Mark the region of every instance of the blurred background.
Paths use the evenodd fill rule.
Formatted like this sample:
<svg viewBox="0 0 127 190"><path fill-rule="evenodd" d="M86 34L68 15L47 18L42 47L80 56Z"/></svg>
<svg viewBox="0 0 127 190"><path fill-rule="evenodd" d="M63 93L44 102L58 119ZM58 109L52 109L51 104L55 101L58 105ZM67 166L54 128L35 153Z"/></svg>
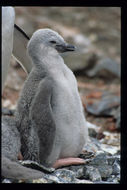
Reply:
<svg viewBox="0 0 127 190"><path fill-rule="evenodd" d="M120 50L121 32L121 11L119 7L15 7L16 15L15 23L24 30L29 37L31 37L32 33L41 28L50 28L60 33L67 42L77 46L77 50L76 52L63 55L65 62L74 73L77 79L79 91L85 111L86 119L99 127L99 132L96 137L101 140L106 134L106 139L111 137L115 139L110 145L119 146L119 142L120 136L119 132L120 128L120 61L121 48ZM3 107L7 107L14 110L16 107L17 101L24 82L27 76L19 64L12 58L8 77L2 98ZM94 135L91 129L91 136Z"/></svg>

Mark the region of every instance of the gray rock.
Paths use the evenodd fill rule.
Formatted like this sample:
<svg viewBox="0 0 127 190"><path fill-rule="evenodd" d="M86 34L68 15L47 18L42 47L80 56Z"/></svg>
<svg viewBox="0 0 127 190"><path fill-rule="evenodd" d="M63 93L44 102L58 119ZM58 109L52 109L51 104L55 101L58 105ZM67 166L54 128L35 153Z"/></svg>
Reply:
<svg viewBox="0 0 127 190"><path fill-rule="evenodd" d="M52 183L50 184L55 183L67 183L65 181L60 178L57 177L49 174L44 174L44 176L42 178L33 180L31 181L27 181L27 183Z"/></svg>
<svg viewBox="0 0 127 190"><path fill-rule="evenodd" d="M107 179L107 183L108 182L112 183L110 182L115 183L119 183L120 181L120 175L115 176L117 175L111 175L110 178Z"/></svg>
<svg viewBox="0 0 127 190"><path fill-rule="evenodd" d="M107 158L106 153L102 152L103 151L98 151L97 154L90 163L91 165L100 166L98 165L103 165L108 163L107 160Z"/></svg>
<svg viewBox="0 0 127 190"><path fill-rule="evenodd" d="M73 165L65 168L72 171L75 173L75 177L78 178L83 178L84 176L84 169L82 165L78 166L77 165L73 166Z"/></svg>
<svg viewBox="0 0 127 190"><path fill-rule="evenodd" d="M100 150L98 150L95 155L89 158L90 162L87 163L89 164L81 165L75 165L65 167L60 169L56 169L56 170L51 172L43 171L42 173L42 177L39 179L33 180L29 180L25 181L25 183L85 183L96 183L105 184L111 183L109 184L115 183L119 183L120 179L120 156L119 154L115 155L112 155L107 153ZM8 181L8 179L5 179L1 182L4 183L16 183L18 182L16 181ZM37 167L35 162L33 166L38 168L35 168L40 170L40 165L38 166ZM24 183L24 181L21 180L17 183ZM30 162L29 168L30 167L32 166Z"/></svg>
<svg viewBox="0 0 127 190"><path fill-rule="evenodd" d="M101 177L100 173L98 169L92 166L85 166L84 169L84 174L86 179L89 179L93 181L93 182L96 181L101 181L102 180Z"/></svg>
<svg viewBox="0 0 127 190"><path fill-rule="evenodd" d="M93 184L93 182L89 180L81 179L76 179L76 183L80 184L78 183L83 184Z"/></svg>
<svg viewBox="0 0 127 190"><path fill-rule="evenodd" d="M96 138L97 134L98 134L96 130L92 128L88 128L89 136L92 137Z"/></svg>
<svg viewBox="0 0 127 190"><path fill-rule="evenodd" d="M98 166L98 169L103 180L104 179L105 179L111 176L112 172L112 167L108 165L100 165L102 166Z"/></svg>
<svg viewBox="0 0 127 190"><path fill-rule="evenodd" d="M95 158L93 158L93 159L90 163L89 165L94 167L97 168L100 173L100 174L103 180L104 177L104 179L109 177L112 173L112 167L109 165L108 164L106 153L100 152L100 154L99 152Z"/></svg>
<svg viewBox="0 0 127 190"><path fill-rule="evenodd" d="M58 170L54 171L53 176L55 176L63 181L63 183L75 183L76 181L75 182L76 178L76 174L72 171L65 169L56 169Z"/></svg>
<svg viewBox="0 0 127 190"><path fill-rule="evenodd" d="M98 61L98 62L91 70L87 71L87 76L92 77L99 76L107 78L107 79L112 78L120 78L121 73L120 72L120 64L119 64L115 61L109 58L104 58L103 60L103 58Z"/></svg>
<svg viewBox="0 0 127 190"><path fill-rule="evenodd" d="M8 179L4 179L3 181L2 179L2 183L12 183L12 181Z"/></svg>
<svg viewBox="0 0 127 190"><path fill-rule="evenodd" d="M25 181L26 184L27 183L51 183L49 179L46 179L44 176L38 179L30 180ZM23 183L24 183L24 181L21 180L18 182Z"/></svg>
<svg viewBox="0 0 127 190"><path fill-rule="evenodd" d="M119 96L111 95L113 94L109 94L107 95L102 97L102 99L98 102L96 102L91 105L87 105L86 110L87 112L96 116L113 116L112 110L115 109L117 109L119 107L120 103L120 98Z"/></svg>
<svg viewBox="0 0 127 190"><path fill-rule="evenodd" d="M113 168L112 174L116 175L120 173L120 166L116 160L115 161L112 167L112 170Z"/></svg>
<svg viewBox="0 0 127 190"><path fill-rule="evenodd" d="M66 65L73 71L75 72L78 71L84 72L86 70L94 66L95 65L98 58L94 53L88 52L87 53L81 52L76 52L74 53L73 53L69 55L63 55Z"/></svg>
<svg viewBox="0 0 127 190"><path fill-rule="evenodd" d="M94 184L115 184L119 182L106 181L101 181L99 182L94 182Z"/></svg>
<svg viewBox="0 0 127 190"><path fill-rule="evenodd" d="M45 178L47 181L47 183L69 183L61 177L59 175L58 177L54 175L51 175L47 174L46 173Z"/></svg>
<svg viewBox="0 0 127 190"><path fill-rule="evenodd" d="M107 156L107 160L109 165L113 165L115 161L116 162L120 165L120 155L119 154L117 155L118 154L114 155Z"/></svg>
<svg viewBox="0 0 127 190"><path fill-rule="evenodd" d="M113 155L117 153L118 151L119 153L120 146L116 145L106 144L108 142L110 141L108 139L107 142L105 142L104 141L107 141L104 139L105 140L102 142L103 139L101 139L102 144L101 145L101 150L105 152L106 154L107 152L107 156L109 154ZM117 142L113 143L115 144ZM114 141L114 140L113 139L113 141ZM105 144L104 144L104 143L105 143Z"/></svg>
<svg viewBox="0 0 127 190"><path fill-rule="evenodd" d="M92 137L89 137L88 142L83 148L83 152L87 152L86 151L91 154L93 153L93 156L97 151L101 150L101 143L96 139Z"/></svg>
<svg viewBox="0 0 127 190"><path fill-rule="evenodd" d="M118 108L111 111L111 113L116 121L116 129L120 130L121 120L121 113L120 108L121 110L120 105Z"/></svg>

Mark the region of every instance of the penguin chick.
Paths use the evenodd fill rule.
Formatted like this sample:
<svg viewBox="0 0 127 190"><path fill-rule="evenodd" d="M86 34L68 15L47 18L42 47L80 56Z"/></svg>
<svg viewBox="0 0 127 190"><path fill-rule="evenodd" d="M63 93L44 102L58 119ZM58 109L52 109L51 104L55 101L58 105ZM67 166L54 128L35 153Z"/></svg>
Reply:
<svg viewBox="0 0 127 190"><path fill-rule="evenodd" d="M20 151L21 144L20 141L20 135L16 127L16 125L13 117L6 116L2 116L2 156L6 157L14 161L16 161L19 153Z"/></svg>
<svg viewBox="0 0 127 190"><path fill-rule="evenodd" d="M35 32L32 36L27 46L28 52L33 64L33 68L25 82L17 107L16 117L17 119L17 126L19 126L20 135L21 135L22 152L24 159L29 159L41 162L40 163L50 167L59 159L67 158L72 157L77 157L81 152L84 144L87 142L88 132L82 104L78 91L76 78L73 73L64 63L64 61L60 54L61 53L69 51L74 51L75 47L66 43L62 37L56 32L50 29L40 29Z"/></svg>
<svg viewBox="0 0 127 190"><path fill-rule="evenodd" d="M15 118L6 116L7 117L2 117L2 163L2 177L11 179L15 179L19 180L23 179L24 180L37 179L42 177L43 173L39 171L33 169L27 168L18 163L18 158L17 160L18 155L20 152L21 145L20 140L20 135L16 127L16 124L14 119Z"/></svg>

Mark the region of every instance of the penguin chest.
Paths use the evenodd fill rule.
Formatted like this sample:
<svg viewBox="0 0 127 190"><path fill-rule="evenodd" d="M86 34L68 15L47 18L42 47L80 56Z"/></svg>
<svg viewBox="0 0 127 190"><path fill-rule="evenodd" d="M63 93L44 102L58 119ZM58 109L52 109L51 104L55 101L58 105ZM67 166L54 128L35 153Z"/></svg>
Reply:
<svg viewBox="0 0 127 190"><path fill-rule="evenodd" d="M80 153L85 142L85 134L84 136L85 130L85 116L84 116L81 102L77 88L77 86L76 81L71 79L70 81L66 80L58 83L56 86L55 93L53 96L54 100L52 101L54 102L53 109L53 113L56 126L56 146L59 146L61 150L60 153L60 157L76 156Z"/></svg>

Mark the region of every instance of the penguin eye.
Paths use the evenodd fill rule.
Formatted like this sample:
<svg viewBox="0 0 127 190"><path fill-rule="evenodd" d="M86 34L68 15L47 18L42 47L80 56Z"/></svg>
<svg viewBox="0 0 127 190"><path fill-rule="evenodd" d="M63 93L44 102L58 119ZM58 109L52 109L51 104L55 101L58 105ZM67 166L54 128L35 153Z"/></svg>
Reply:
<svg viewBox="0 0 127 190"><path fill-rule="evenodd" d="M52 41L54 40L50 41L50 43L55 44L56 44L56 41Z"/></svg>

